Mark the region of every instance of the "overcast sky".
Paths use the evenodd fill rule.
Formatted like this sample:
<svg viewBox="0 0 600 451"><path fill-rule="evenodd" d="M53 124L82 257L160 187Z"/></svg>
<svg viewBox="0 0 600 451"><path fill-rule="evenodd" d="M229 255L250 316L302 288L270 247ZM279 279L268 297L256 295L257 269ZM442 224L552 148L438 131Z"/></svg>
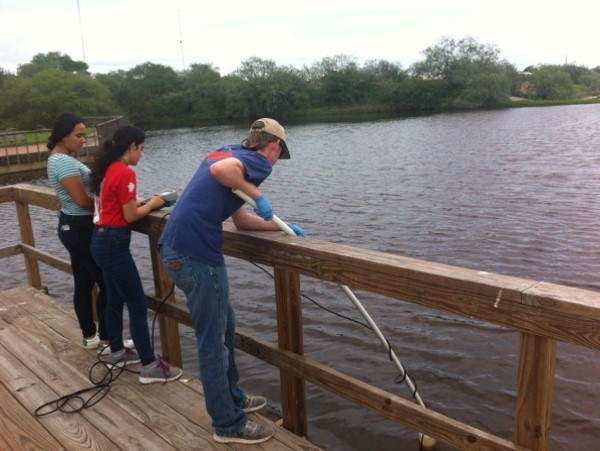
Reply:
<svg viewBox="0 0 600 451"><path fill-rule="evenodd" d="M522 70L528 65L572 63L592 68L600 65L599 39L596 32L600 27L600 3L595 0L571 0L567 2L458 0L407 1L403 0L290 0L231 1L185 0L0 0L0 68L15 72L19 64L28 63L35 54L55 51L69 55L74 60L87 62L91 73L105 73L120 69L127 70L148 61L181 70L195 63L208 63L219 69L221 75L229 74L251 56L275 61L277 65L310 66L323 58L343 54L354 56L359 64L372 59L381 59L400 64L405 69L423 58L422 51L437 44L444 35L458 39L470 36L482 44L493 44L499 48L501 57Z"/></svg>

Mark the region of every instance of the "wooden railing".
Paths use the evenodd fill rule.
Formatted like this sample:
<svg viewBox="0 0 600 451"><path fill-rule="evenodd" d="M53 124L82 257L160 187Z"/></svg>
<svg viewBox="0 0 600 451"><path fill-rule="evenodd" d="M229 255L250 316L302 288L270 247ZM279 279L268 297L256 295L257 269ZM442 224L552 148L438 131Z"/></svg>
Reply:
<svg viewBox="0 0 600 451"><path fill-rule="evenodd" d="M600 350L600 293L576 288L473 270L309 239L298 239L281 234L237 231L232 225L224 224L225 237L224 250L227 255L274 267L278 327L278 344L269 343L238 330L236 347L280 368L283 426L300 435L306 434L306 405L304 383L308 381L394 421L462 450L494 450L549 449L553 392L557 340ZM300 299L300 274L325 281L329 281L442 311L499 325L520 332L520 354L515 412L515 436L512 442L437 413L303 356L302 313ZM69 263L36 248L30 219L29 204L53 210L59 209L59 203L51 190L27 185L0 187L0 202L15 202L22 241L0 250L0 258L18 254L24 255L29 285L42 287L38 261L68 272ZM182 363L178 329L178 322L191 326L190 316L184 302L177 302L172 294L159 314L162 352L168 360L177 365ZM146 297L154 310L170 291L171 284L157 254L156 245L165 222L164 213L155 212L134 225L133 230L148 235L156 292Z"/></svg>

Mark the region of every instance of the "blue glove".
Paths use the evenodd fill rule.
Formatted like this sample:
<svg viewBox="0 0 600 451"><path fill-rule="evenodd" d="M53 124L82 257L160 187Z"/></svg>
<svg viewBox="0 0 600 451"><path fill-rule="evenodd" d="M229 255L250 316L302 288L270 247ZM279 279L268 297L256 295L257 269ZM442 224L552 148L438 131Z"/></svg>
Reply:
<svg viewBox="0 0 600 451"><path fill-rule="evenodd" d="M272 220L274 214L273 209L266 195L263 194L255 200L256 204L256 208L254 210L257 215L261 217L266 221Z"/></svg>
<svg viewBox="0 0 600 451"><path fill-rule="evenodd" d="M298 226L292 223L288 223L287 226L294 231L295 235L301 237L305 237L306 235L304 230Z"/></svg>

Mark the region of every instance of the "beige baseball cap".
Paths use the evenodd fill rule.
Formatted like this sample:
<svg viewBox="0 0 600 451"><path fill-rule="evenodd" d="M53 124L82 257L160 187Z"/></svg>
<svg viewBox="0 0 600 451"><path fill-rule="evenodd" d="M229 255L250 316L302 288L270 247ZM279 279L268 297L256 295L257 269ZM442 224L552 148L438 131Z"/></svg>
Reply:
<svg viewBox="0 0 600 451"><path fill-rule="evenodd" d="M287 146L287 139L284 128L275 120L270 118L262 118L255 121L250 128L250 132L265 132L277 137L281 140L282 151L279 159L290 159L290 155L289 150Z"/></svg>

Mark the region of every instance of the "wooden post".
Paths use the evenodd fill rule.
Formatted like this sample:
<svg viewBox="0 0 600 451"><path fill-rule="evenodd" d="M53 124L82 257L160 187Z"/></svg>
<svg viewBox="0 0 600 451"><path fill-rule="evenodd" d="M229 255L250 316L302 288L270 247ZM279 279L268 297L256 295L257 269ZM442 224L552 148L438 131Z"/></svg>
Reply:
<svg viewBox="0 0 600 451"><path fill-rule="evenodd" d="M525 333L521 333L518 391L516 409L516 422L515 443L528 448L539 451L548 450L550 445L551 413L553 394L553 389L556 361L556 340Z"/></svg>
<svg viewBox="0 0 600 451"><path fill-rule="evenodd" d="M169 363L181 368L183 362L181 353L179 329L177 320L159 314L158 318L160 331L161 343L161 348L163 356ZM175 302L175 294L171 292L173 284L164 267L160 258L158 250L158 241L160 234L149 234L149 242L153 273L156 297L162 301L168 293L170 293L166 302Z"/></svg>
<svg viewBox="0 0 600 451"><path fill-rule="evenodd" d="M30 246L35 247L34 237L33 232L29 208L28 204L17 200L16 199L15 203L19 225L21 240L21 242ZM38 289L42 287L38 261L33 257L25 255L24 258L29 285Z"/></svg>
<svg viewBox="0 0 600 451"><path fill-rule="evenodd" d="M304 355L303 340L303 328L299 274L294 272L276 269L274 270L276 298L278 333L278 343L280 348L290 351L302 356ZM283 426L299 436L307 436L307 418L305 385L304 380L295 376L287 371L280 370Z"/></svg>

